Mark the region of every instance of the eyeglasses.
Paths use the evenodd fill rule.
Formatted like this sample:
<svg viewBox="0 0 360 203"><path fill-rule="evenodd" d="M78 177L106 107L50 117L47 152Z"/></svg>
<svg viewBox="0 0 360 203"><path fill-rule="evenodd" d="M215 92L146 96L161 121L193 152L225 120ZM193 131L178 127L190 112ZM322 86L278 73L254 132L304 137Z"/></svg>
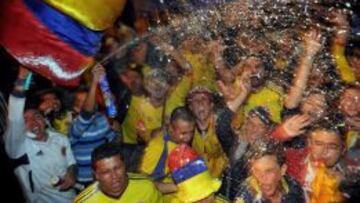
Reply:
<svg viewBox="0 0 360 203"><path fill-rule="evenodd" d="M323 142L319 140L312 140L312 142L315 146L325 148L325 146L328 150L335 151L339 151L341 149L341 145L333 143L329 143Z"/></svg>

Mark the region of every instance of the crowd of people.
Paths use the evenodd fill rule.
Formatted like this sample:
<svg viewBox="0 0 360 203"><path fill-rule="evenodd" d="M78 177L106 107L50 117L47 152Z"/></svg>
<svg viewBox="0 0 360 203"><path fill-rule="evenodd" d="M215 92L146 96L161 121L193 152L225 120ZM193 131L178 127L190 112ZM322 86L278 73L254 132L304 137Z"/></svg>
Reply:
<svg viewBox="0 0 360 203"><path fill-rule="evenodd" d="M352 33L351 8L341 8L309 5L310 14L282 16L283 12L296 13L293 5L286 5L279 14L264 5L261 9L243 1L231 1L198 11L173 10L162 13L155 28L148 29L143 16L136 21L135 30L119 23L105 33L102 50L98 55L98 63L85 73L79 86L71 89L54 85L44 88L37 86L31 95L27 93L26 82L30 71L21 65L6 107L1 106L0 111L8 120L0 119L6 153L13 163L13 167L27 202L145 202L149 203L204 202L270 202L274 203L285 202L349 202L358 199L360 175L360 54L359 37ZM107 77L116 102L117 116L109 116L106 112L108 98L104 99L98 86L103 77Z"/></svg>

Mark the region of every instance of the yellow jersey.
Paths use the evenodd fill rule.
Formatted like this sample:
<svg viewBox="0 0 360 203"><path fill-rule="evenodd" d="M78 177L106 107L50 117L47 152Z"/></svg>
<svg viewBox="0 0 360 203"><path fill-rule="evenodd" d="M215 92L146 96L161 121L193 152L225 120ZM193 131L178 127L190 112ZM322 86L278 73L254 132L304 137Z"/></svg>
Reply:
<svg viewBox="0 0 360 203"><path fill-rule="evenodd" d="M279 86L271 82L269 82L262 88L258 91L250 95L244 107L245 114L246 114L250 111L258 106L261 106L267 108L269 112L272 121L278 123L282 122L281 121L281 112L283 108L283 98L284 94L283 89Z"/></svg>
<svg viewBox="0 0 360 203"><path fill-rule="evenodd" d="M335 44L332 48L332 53L335 60L336 66L336 68L342 80L346 83L352 83L356 82L356 80L354 72L348 62L345 56L345 48L343 45Z"/></svg>
<svg viewBox="0 0 360 203"><path fill-rule="evenodd" d="M91 185L84 190L74 199L73 203L162 203L163 199L162 195L156 188L152 181L149 180L146 176L138 174L132 174L128 174L129 181L127 186L124 192L119 198L115 199L106 195L100 190L98 181Z"/></svg>
<svg viewBox="0 0 360 203"><path fill-rule="evenodd" d="M210 124L209 123L209 128L205 135L202 136L200 132L197 130L195 131L194 136L192 143L192 147L203 157L209 169L211 176L215 178L219 178L222 174L223 170L224 170L228 163L228 159L217 137L215 130L215 123L214 118Z"/></svg>
<svg viewBox="0 0 360 203"><path fill-rule="evenodd" d="M145 126L147 131L142 141L148 142L150 140L152 131L162 126L163 108L162 106L158 107L154 107L148 99L144 96L132 96L129 108L126 116L122 125L122 134L124 143L134 144L138 144L138 138L136 132L136 126L140 123Z"/></svg>
<svg viewBox="0 0 360 203"><path fill-rule="evenodd" d="M191 76L185 75L179 82L171 91L165 103L165 107L161 106L155 108L145 96L133 96L131 99L130 105L126 116L122 125L122 129L123 141L130 144L138 144L138 137L136 133L136 127L140 122L146 129L146 133L143 139L147 144L150 141L153 130L161 128L164 122L164 118L169 118L173 110L178 107L185 105L185 98L187 94L190 89L192 80Z"/></svg>

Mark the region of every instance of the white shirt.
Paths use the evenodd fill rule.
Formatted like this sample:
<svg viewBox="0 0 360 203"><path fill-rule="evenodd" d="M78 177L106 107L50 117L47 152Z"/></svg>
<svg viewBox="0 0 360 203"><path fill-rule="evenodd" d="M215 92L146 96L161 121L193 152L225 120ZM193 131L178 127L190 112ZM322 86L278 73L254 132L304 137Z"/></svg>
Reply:
<svg viewBox="0 0 360 203"><path fill-rule="evenodd" d="M46 203L71 202L75 195L75 191L71 189L65 192L59 191L59 189L52 186L50 180L55 176L62 177L66 172L69 166L75 164L75 160L73 156L68 138L58 133L51 131L47 131L48 135L48 139L45 141L37 141L25 136L25 128L23 115L23 111L25 102L25 98L17 98L13 96L10 96L9 103L9 125L4 138L5 144L5 148L9 157L13 159L17 159L26 157L28 164L24 163L15 169L15 173L18 178L24 192L27 202Z"/></svg>

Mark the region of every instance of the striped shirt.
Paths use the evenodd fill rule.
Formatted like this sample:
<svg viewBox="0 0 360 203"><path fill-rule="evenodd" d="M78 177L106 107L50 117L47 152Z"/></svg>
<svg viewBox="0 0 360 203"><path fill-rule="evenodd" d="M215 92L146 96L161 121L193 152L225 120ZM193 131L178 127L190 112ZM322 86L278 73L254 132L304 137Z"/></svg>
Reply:
<svg viewBox="0 0 360 203"><path fill-rule="evenodd" d="M78 170L77 181L81 183L84 183L93 181L91 166L91 154L94 149L98 146L106 142L110 142L117 136L110 126L105 116L98 112L93 113L82 111L79 116L77 116L71 125L69 136L71 142L71 146L77 163Z"/></svg>

